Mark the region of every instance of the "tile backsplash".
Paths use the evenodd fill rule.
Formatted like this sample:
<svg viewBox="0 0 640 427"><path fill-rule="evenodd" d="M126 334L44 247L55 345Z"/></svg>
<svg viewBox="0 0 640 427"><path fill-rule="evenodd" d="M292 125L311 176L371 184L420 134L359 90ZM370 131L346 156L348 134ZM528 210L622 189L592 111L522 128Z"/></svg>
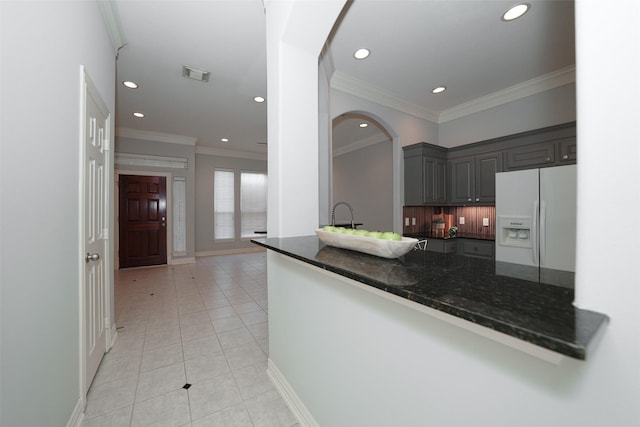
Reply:
<svg viewBox="0 0 640 427"><path fill-rule="evenodd" d="M431 232L432 226L432 216L438 214L452 215L453 219L452 225L458 226L458 233L463 234L471 234L480 235L486 237L494 236L496 228L496 213L495 206L405 206L403 209L403 234L427 233ZM485 218L487 226L482 225ZM462 218L464 218L464 224L462 224Z"/></svg>

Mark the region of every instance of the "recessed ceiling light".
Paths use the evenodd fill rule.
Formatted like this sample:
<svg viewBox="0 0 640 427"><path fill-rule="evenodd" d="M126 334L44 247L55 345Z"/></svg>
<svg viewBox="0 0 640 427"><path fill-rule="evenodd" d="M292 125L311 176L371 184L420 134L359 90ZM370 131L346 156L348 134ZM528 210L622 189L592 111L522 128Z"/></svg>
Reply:
<svg viewBox="0 0 640 427"><path fill-rule="evenodd" d="M516 19L520 17L526 13L529 9L530 5L526 3L522 3L512 7L503 14L502 19L504 21L511 21Z"/></svg>
<svg viewBox="0 0 640 427"><path fill-rule="evenodd" d="M370 52L368 49L364 48L360 48L354 52L354 57L359 60L367 58L370 54Z"/></svg>
<svg viewBox="0 0 640 427"><path fill-rule="evenodd" d="M138 84L132 81L123 81L123 85L128 88L135 89L136 89L140 86Z"/></svg>
<svg viewBox="0 0 640 427"><path fill-rule="evenodd" d="M146 116L143 113L139 112L134 112L133 115L138 118L142 118Z"/></svg>
<svg viewBox="0 0 640 427"><path fill-rule="evenodd" d="M265 98L260 96L256 96L252 99L257 103L263 103L265 100Z"/></svg>
<svg viewBox="0 0 640 427"><path fill-rule="evenodd" d="M446 88L445 86L441 86L434 88L432 91L433 94L438 94L443 92L447 89Z"/></svg>
<svg viewBox="0 0 640 427"><path fill-rule="evenodd" d="M221 138L221 142L229 142L229 139L227 138Z"/></svg>
<svg viewBox="0 0 640 427"><path fill-rule="evenodd" d="M368 127L368 123L360 123L359 126L360 128L364 128Z"/></svg>

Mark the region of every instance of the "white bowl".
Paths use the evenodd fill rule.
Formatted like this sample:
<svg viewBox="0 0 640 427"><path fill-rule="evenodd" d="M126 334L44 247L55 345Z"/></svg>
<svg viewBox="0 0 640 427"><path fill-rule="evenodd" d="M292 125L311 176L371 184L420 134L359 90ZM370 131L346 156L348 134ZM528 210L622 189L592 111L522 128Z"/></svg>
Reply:
<svg viewBox="0 0 640 427"><path fill-rule="evenodd" d="M315 231L320 241L329 246L352 250L386 258L396 258L405 254L413 249L418 240L414 238L402 237L402 240L386 240L370 237L334 232L325 231L321 229L316 229Z"/></svg>

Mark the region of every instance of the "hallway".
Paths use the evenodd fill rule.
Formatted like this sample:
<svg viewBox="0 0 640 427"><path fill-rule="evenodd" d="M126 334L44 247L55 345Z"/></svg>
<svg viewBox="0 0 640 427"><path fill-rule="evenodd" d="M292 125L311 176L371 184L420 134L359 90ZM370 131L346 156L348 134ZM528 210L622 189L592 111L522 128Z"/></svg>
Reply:
<svg viewBox="0 0 640 427"><path fill-rule="evenodd" d="M253 426L290 427L298 424L266 375L268 344L266 252L198 258L195 264L124 270L115 271L115 303L118 337L114 346L104 358L89 392L83 426Z"/></svg>

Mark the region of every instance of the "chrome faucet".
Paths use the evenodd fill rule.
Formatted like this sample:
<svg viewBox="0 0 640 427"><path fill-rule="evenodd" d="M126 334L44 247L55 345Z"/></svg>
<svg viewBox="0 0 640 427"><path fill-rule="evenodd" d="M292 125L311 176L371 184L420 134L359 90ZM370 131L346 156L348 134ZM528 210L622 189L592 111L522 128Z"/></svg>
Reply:
<svg viewBox="0 0 640 427"><path fill-rule="evenodd" d="M332 218L331 225L335 227L335 211L337 206L342 204L347 206L349 208L351 216L351 228L354 229L354 218L353 209L348 203L344 202L338 202L333 206L332 213Z"/></svg>

